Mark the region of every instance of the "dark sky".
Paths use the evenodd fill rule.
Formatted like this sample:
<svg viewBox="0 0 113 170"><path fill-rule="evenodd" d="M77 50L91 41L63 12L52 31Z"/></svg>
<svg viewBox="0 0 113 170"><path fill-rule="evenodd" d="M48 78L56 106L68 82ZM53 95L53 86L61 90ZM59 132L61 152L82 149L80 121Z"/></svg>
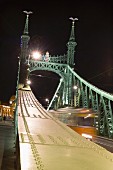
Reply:
<svg viewBox="0 0 113 170"><path fill-rule="evenodd" d="M47 49L51 55L56 55L65 54L67 49L66 45L70 36L71 22L68 17L76 17L79 19L75 25L75 36L77 44L76 48L75 59L75 64L76 70L79 75L93 84L107 91L113 91L113 25L113 4L112 0L87 0L53 1L33 0L29 2L25 0L21 1L5 0L1 0L0 3L0 100L4 101L8 101L11 96L15 93L16 78L17 74L18 57L20 53L20 38L22 34L24 28L25 20L25 15L22 11L24 10L33 11L33 13L30 17L29 24L29 32L31 39L31 41L35 49L39 44L42 46L44 53ZM56 75L48 73L47 76L43 77L43 85L41 85L41 78L36 76L36 79L31 76L35 83L32 84L33 88L35 85L34 92L39 93L38 87L42 88L43 93L38 96L43 97L47 97L48 87L51 89L49 96L56 87L55 80L58 81L58 79ZM44 79L49 82L46 86L44 83ZM44 95L44 89L46 93Z"/></svg>

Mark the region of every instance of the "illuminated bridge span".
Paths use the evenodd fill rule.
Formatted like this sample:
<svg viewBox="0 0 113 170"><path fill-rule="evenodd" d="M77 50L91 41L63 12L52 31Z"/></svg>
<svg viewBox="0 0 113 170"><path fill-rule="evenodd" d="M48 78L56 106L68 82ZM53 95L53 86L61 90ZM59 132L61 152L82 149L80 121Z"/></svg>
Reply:
<svg viewBox="0 0 113 170"><path fill-rule="evenodd" d="M37 170L64 170L62 169L69 170L76 170L74 169L80 170L84 169L85 170L92 170L90 169L98 170L102 169L107 170L107 169L112 170L113 166L113 155L109 152L103 148L89 141L78 134L61 122L56 119L44 109L40 103L37 100L32 92L33 91L23 91L19 90L18 103L18 127L19 137L21 170L26 170L30 169Z"/></svg>
<svg viewBox="0 0 113 170"><path fill-rule="evenodd" d="M67 44L68 47L67 54L62 56L61 55L56 57L54 56L44 56L46 57L44 58L49 57L48 62L41 59L37 61L38 60L33 60L32 57L29 61L28 68L28 75L32 72L38 70L44 70L54 72L60 76L61 77L58 88L57 89L52 99L48 108L48 110L50 109L54 109L56 110L61 107L69 106L73 106L77 108L92 108L93 111L96 112L95 121L95 127L98 133L98 135L105 136L109 138L113 138L113 115L112 111L113 101L113 95L102 90L94 86L86 81L77 74L74 70L74 49L77 43L75 42L74 31L74 20L72 23L71 35ZM73 89L73 87L76 87L76 90Z"/></svg>
<svg viewBox="0 0 113 170"><path fill-rule="evenodd" d="M112 154L103 148L84 138L63 123L57 119L48 111L51 109L55 110L69 106L76 108L90 108L94 111L95 115L94 122L94 126L100 136L105 136L109 138L113 138L113 115L111 105L113 101L113 95L105 92L92 85L80 77L74 70L74 58L75 46L78 44L75 42L74 31L74 26L76 18L75 19L71 18L72 20L72 26L71 33L67 47L68 49L66 55L54 56L49 56L48 52L45 56L41 54L41 58L37 61L34 61L30 52L28 45L30 38L28 34L28 19L30 13L26 11L27 15L24 32L21 38L21 52L19 64L16 97L17 101L15 112L15 131L18 138L19 135L19 142L20 158L21 170L29 170L33 169L44 170L84 170L90 170L92 169L97 170L106 169L113 170L113 154ZM45 70L54 72L60 75L61 79L54 95L47 110L45 110L35 97L27 83L28 82L30 73L36 70ZM73 87L76 87L76 90L73 90Z"/></svg>
<svg viewBox="0 0 113 170"><path fill-rule="evenodd" d="M95 126L99 135L106 136L109 138L113 138L113 117L111 105L113 102L113 95L102 90L94 86L83 79L75 72L73 70L69 65L65 64L52 63L48 62L49 63L31 60L30 61L30 72L37 70L46 70L55 72L55 73L60 75L61 77L58 88L57 89L53 97L47 110L51 109L55 109L56 110L61 107L68 106L72 106L80 108L92 108L95 113L96 113L95 120ZM73 91L73 87L77 87L77 89Z"/></svg>

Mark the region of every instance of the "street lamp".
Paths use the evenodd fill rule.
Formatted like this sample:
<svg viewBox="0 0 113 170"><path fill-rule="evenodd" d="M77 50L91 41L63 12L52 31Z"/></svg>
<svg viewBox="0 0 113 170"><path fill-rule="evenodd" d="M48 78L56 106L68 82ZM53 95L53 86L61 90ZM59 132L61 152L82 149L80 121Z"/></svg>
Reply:
<svg viewBox="0 0 113 170"><path fill-rule="evenodd" d="M29 80L27 80L27 84L30 85L31 83L31 81Z"/></svg>
<svg viewBox="0 0 113 170"><path fill-rule="evenodd" d="M49 99L47 98L44 100L47 102L46 107L50 106L49 105Z"/></svg>
<svg viewBox="0 0 113 170"><path fill-rule="evenodd" d="M47 98L44 100L48 103L49 103L49 99Z"/></svg>
<svg viewBox="0 0 113 170"><path fill-rule="evenodd" d="M75 85L73 87L74 90L77 90L78 87Z"/></svg>
<svg viewBox="0 0 113 170"><path fill-rule="evenodd" d="M35 59L35 60L48 62L50 58L49 57L49 52L47 51L45 55L43 55L39 52L41 51L34 51L30 54L29 55L27 61L27 71L26 78L25 87L29 88L27 87L29 87L29 83L30 85L31 83L29 79L30 67L30 62L29 64L30 59Z"/></svg>
<svg viewBox="0 0 113 170"><path fill-rule="evenodd" d="M32 59L41 60L42 56L40 52L38 51L34 51L30 54L29 54L27 63L29 66L29 60Z"/></svg>
<svg viewBox="0 0 113 170"><path fill-rule="evenodd" d="M32 53L33 58L36 59L41 59L41 57L42 57L40 52L38 51L36 51Z"/></svg>

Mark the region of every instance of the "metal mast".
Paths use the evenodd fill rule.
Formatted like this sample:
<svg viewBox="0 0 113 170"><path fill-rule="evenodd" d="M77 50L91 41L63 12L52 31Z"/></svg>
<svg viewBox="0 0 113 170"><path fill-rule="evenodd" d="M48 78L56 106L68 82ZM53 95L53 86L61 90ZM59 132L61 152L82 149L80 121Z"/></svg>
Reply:
<svg viewBox="0 0 113 170"><path fill-rule="evenodd" d="M26 62L26 58L28 57L28 43L30 39L28 28L29 20L29 15L33 13L30 11L31 12L23 11L26 15L26 20L24 29L23 34L21 37L21 60L22 58L23 62Z"/></svg>
<svg viewBox="0 0 113 170"><path fill-rule="evenodd" d="M26 66L26 61L28 57L29 52L28 49L28 45L30 38L28 29L29 19L29 15L33 13L31 11L27 12L29 11L23 11L26 15L25 27L24 28L23 35L21 37L21 48L20 63L20 69L19 84L21 84L23 87L26 83L26 73L27 75L26 69L27 71Z"/></svg>
<svg viewBox="0 0 113 170"><path fill-rule="evenodd" d="M67 44L68 49L67 54L67 64L72 67L74 66L74 54L75 50L74 52L75 47L77 44L75 41L74 27L75 21L79 20L76 18L69 17L71 18L68 18L72 20L72 25L71 34L69 40L69 42Z"/></svg>
<svg viewBox="0 0 113 170"><path fill-rule="evenodd" d="M75 47L77 44L75 41L74 26L75 21L79 19L70 17L69 19L73 20L72 21L72 27L70 36L69 41L67 44L68 49L67 52L67 65L68 65L72 68L74 68L74 54L75 50L74 52ZM67 70L66 73L66 79L64 85L64 92L63 92L65 97L63 98L65 98L65 102L67 105L71 105L72 107L73 103L73 97L72 90L74 83L73 76L72 78L72 73Z"/></svg>

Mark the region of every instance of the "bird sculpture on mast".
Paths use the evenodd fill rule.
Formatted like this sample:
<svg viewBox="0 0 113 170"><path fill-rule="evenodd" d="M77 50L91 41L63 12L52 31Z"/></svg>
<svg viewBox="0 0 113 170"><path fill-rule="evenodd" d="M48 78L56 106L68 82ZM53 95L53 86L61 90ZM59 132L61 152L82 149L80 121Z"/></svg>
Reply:
<svg viewBox="0 0 113 170"><path fill-rule="evenodd" d="M77 18L69 17L71 18L68 19L72 20L73 24L75 24L73 23L79 19Z"/></svg>
<svg viewBox="0 0 113 170"><path fill-rule="evenodd" d="M26 16L28 16L34 12L31 11L27 12L29 11L22 11L28 15Z"/></svg>

